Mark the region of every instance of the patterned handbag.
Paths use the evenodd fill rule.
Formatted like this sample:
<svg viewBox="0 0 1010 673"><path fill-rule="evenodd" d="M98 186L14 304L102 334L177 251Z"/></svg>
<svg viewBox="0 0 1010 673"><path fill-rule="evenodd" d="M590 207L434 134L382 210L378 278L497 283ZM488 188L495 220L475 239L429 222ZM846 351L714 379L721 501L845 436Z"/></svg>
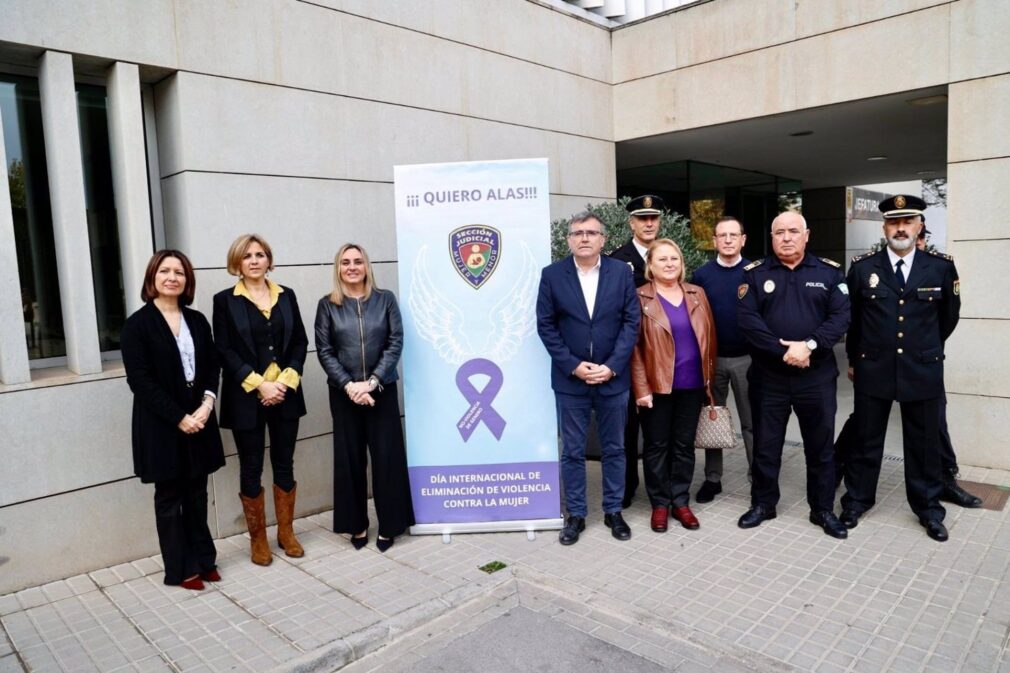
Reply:
<svg viewBox="0 0 1010 673"><path fill-rule="evenodd" d="M703 406L700 413L695 442L695 449L728 449L735 448L737 444L730 409L725 406L716 406L710 396L708 405Z"/></svg>

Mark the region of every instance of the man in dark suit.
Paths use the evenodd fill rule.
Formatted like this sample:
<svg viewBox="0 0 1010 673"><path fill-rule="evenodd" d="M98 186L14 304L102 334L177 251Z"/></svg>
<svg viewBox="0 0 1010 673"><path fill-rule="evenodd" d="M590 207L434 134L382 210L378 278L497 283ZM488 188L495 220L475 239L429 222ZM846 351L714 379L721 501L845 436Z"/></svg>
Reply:
<svg viewBox="0 0 1010 673"><path fill-rule="evenodd" d="M629 201L625 208L629 213L629 223L633 236L628 242L613 251L610 256L629 265L633 271L635 288L641 287L647 282L645 278L645 258L648 247L657 237L659 230L661 213L666 208L662 198L654 195L643 195ZM640 425L635 400L629 396L629 405L624 435L624 441L626 461L625 487L622 505L625 509L629 507L639 484L638 467Z"/></svg>
<svg viewBox="0 0 1010 673"><path fill-rule="evenodd" d="M637 336L640 311L632 275L625 264L601 255L605 239L603 225L591 212L574 215L569 226L568 242L572 255L543 268L536 309L538 333L552 359L551 378L556 397L558 419L562 440L561 471L568 517L559 536L562 545L574 544L585 527L587 512L585 460L586 439L591 413L595 411L601 448L604 521L618 540L629 540L631 532L621 513L624 486L625 460L622 435L626 419L630 381L630 358Z"/></svg>
<svg viewBox="0 0 1010 673"><path fill-rule="evenodd" d="M943 374L944 344L958 323L960 306L958 275L952 259L945 254L916 252L915 241L923 225L924 200L914 196L898 195L882 201L878 206L885 218L883 227L887 245L883 250L854 258L846 281L851 293L852 318L846 345L855 391L855 424L857 437L847 461L841 521L849 528L856 527L859 517L874 505L889 413L894 400L900 404L903 429L906 493L910 505L931 538L940 542L949 538L943 523L945 509L939 504L943 486L939 440L941 411L944 392Z"/></svg>

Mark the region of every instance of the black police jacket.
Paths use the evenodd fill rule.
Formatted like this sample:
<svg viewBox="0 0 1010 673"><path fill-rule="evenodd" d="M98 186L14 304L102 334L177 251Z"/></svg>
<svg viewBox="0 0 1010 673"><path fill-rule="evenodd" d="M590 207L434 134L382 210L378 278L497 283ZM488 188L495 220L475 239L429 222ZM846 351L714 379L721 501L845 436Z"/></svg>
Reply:
<svg viewBox="0 0 1010 673"><path fill-rule="evenodd" d="M943 374L944 344L957 325L960 309L959 280L953 260L947 255L916 251L904 291L900 290L885 248L878 252L854 258L847 279L851 294L852 320L847 339L847 357L853 370L856 393L902 402L935 398L943 395Z"/></svg>
<svg viewBox="0 0 1010 673"><path fill-rule="evenodd" d="M642 286L648 282L645 278L645 261L631 239L624 245L610 253L611 258L627 263L631 267L633 274L635 287L637 288Z"/></svg>
<svg viewBox="0 0 1010 673"><path fill-rule="evenodd" d="M832 349L848 328L850 316L848 291L840 267L836 262L807 253L794 270L787 267L775 256L753 262L744 268L744 282L738 289L737 313L740 330L750 347L753 363L765 371L789 376L821 374L832 377L837 376L837 367ZM812 352L810 367L803 369L784 363L783 357L788 349L780 343L780 339L788 341L816 340L817 348Z"/></svg>

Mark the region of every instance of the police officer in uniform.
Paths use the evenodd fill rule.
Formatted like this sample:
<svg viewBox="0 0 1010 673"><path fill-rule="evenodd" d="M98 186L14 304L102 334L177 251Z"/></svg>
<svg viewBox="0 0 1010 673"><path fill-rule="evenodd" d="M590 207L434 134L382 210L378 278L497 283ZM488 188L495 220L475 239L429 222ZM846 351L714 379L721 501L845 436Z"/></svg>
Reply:
<svg viewBox="0 0 1010 673"><path fill-rule="evenodd" d="M949 538L943 522L945 511L940 502L943 486L940 440L940 422L944 393L943 374L944 344L958 323L960 306L959 281L954 263L947 254L916 252L915 240L923 226L924 201L916 196L898 195L880 202L887 246L880 251L854 258L847 278L852 298L852 321L846 344L855 390L856 441L846 462L846 493L842 498L842 521L848 528L856 527L859 517L874 505L889 414L894 400L901 405L906 491L909 504L930 537L940 542Z"/></svg>
<svg viewBox="0 0 1010 673"><path fill-rule="evenodd" d="M847 530L834 514L834 474L832 458L838 369L832 349L849 326L849 297L839 263L804 253L810 235L803 216L791 211L776 216L771 228L774 256L751 263L744 270L744 282L738 289L738 317L740 329L751 348L752 364L748 376L754 434L751 507L738 521L740 528L752 528L775 516L779 494L778 482L785 433L791 409L796 412L805 448L809 520L834 538L847 538Z"/></svg>
<svg viewBox="0 0 1010 673"><path fill-rule="evenodd" d="M647 283L644 275L646 266L645 257L648 247L657 237L660 225L661 212L666 209L662 197L651 195L642 195L628 202L626 209L629 213L629 223L633 236L628 242L613 251L610 256L629 265L634 275L634 282L636 289ZM639 424L638 412L634 396L629 396L629 406L624 438L626 461L625 489L622 507L628 509L639 484L638 468L639 446Z"/></svg>

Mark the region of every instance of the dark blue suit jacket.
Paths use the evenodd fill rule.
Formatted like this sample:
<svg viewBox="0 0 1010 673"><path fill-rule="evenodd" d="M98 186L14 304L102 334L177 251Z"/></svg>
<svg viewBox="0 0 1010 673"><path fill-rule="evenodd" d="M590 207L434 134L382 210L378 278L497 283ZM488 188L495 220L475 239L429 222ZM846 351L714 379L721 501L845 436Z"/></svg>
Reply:
<svg viewBox="0 0 1010 673"><path fill-rule="evenodd" d="M556 392L572 395L589 395L593 387L597 387L601 395L612 395L626 392L630 385L630 358L638 333L640 309L636 296L633 276L627 264L605 256L601 257L600 274L593 316L589 315L572 255L543 268L537 303L537 326L539 335L552 359L552 387ZM607 365L616 376L600 386L590 386L572 374L583 361Z"/></svg>

